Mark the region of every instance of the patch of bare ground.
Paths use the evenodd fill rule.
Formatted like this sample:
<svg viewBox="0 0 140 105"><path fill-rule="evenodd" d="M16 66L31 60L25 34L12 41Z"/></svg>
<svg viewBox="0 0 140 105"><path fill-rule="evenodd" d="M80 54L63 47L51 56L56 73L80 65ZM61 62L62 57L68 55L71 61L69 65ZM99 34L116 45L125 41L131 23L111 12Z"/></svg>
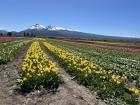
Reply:
<svg viewBox="0 0 140 105"><path fill-rule="evenodd" d="M21 63L23 58L25 54L25 51L23 51L20 55L20 56L15 59L11 62L10 62L7 64L0 65L0 105L17 105L18 102L22 101L22 95L17 95L14 91L14 90L16 87L16 79L18 76L18 71L20 68Z"/></svg>
<svg viewBox="0 0 140 105"><path fill-rule="evenodd" d="M106 105L103 101L96 99L96 95L93 93L88 89L83 86L79 85L74 81L72 79L56 62L56 64L59 69L59 75L62 76L64 83L61 84L58 89L57 92L53 93L54 92L50 92L44 89L38 90L25 94L21 94L21 93L16 91L17 86L16 85L16 79L19 77L18 72L21 68L21 66L22 60L23 60L27 50L27 47L18 57L11 62L7 63L9 64L0 65L0 105Z"/></svg>

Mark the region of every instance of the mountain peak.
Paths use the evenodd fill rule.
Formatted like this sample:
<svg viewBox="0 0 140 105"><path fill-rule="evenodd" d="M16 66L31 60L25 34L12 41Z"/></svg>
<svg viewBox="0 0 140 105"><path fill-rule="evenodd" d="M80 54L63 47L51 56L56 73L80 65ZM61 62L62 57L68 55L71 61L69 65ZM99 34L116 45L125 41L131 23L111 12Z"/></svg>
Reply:
<svg viewBox="0 0 140 105"><path fill-rule="evenodd" d="M38 30L47 28L44 26L39 24L35 24L33 25L28 29L37 29Z"/></svg>
<svg viewBox="0 0 140 105"><path fill-rule="evenodd" d="M51 26L53 25L44 26L39 24L35 24L31 26L27 29L36 30L40 30L44 29L42 30L46 29L44 30L55 31L63 30L72 31L76 31L74 30L65 28L58 26Z"/></svg>
<svg viewBox="0 0 140 105"><path fill-rule="evenodd" d="M46 27L48 30L66 30L66 29L62 27L52 26L50 25Z"/></svg>

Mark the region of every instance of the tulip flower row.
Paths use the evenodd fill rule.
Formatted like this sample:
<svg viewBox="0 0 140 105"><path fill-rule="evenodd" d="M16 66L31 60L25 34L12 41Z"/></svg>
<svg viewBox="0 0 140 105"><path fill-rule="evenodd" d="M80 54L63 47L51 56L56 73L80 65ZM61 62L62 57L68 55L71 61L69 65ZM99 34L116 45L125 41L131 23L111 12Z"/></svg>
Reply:
<svg viewBox="0 0 140 105"><path fill-rule="evenodd" d="M81 46L82 45L66 42L49 41L47 42L57 47L64 49L81 57L88 60L88 61L93 62L99 65L106 70L110 70L115 74L122 76L127 76L127 82L124 84L132 85L133 87L140 88L140 55L139 53L135 53L123 51L114 49L102 48L96 46L96 47L87 46L86 44Z"/></svg>
<svg viewBox="0 0 140 105"><path fill-rule="evenodd" d="M41 87L48 88L57 88L60 82L60 79L58 75L58 70L54 63L48 58L47 54L44 53L40 46L38 41L34 41L36 42L33 42L28 50L26 55L23 61L22 66L22 70L20 72L20 76L21 78L19 83L21 87L21 91L22 90L26 92L28 92L32 90L33 89L37 89Z"/></svg>
<svg viewBox="0 0 140 105"><path fill-rule="evenodd" d="M121 76L113 74L111 70L105 71L107 70L104 70L99 66L93 63L78 56L63 49L61 49L50 44L46 42L43 42L43 43L50 52L60 63L66 70L69 74L70 74L80 83L85 85L86 86L90 87L92 89L96 90L98 95L102 98L105 99L116 97L119 98L117 99L123 98L121 99L127 101L128 96L131 97L130 102L131 100L134 101L135 99L132 93L137 94L139 94L139 90L135 88L127 88L129 87L125 85L125 80L126 82L127 78L126 76ZM127 93L127 97L126 95Z"/></svg>
<svg viewBox="0 0 140 105"><path fill-rule="evenodd" d="M4 43L0 43L0 64L4 64L10 61L24 48L31 40L19 40L21 41L16 41Z"/></svg>

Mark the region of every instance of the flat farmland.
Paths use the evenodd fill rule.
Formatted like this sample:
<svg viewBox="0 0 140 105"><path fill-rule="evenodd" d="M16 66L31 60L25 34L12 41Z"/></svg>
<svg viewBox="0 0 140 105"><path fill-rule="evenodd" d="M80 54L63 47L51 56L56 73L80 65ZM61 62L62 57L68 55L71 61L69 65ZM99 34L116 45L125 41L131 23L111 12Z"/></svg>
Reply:
<svg viewBox="0 0 140 105"><path fill-rule="evenodd" d="M129 51L134 52L132 51L136 52L140 52L140 43L138 42L130 42L132 41L127 42L123 42L119 41L115 42L110 41L112 42L108 41L95 41L97 40L93 41L87 40L76 39L72 39L58 38L49 38L49 40L55 40L61 42L65 42L70 43L68 42L79 44L83 44L95 47L108 48L121 49L122 50Z"/></svg>
<svg viewBox="0 0 140 105"><path fill-rule="evenodd" d="M139 105L140 99L140 50L139 43L121 42L112 42L94 41L80 40L64 39L40 38L15 38L16 40L1 42L0 45L0 95L0 101L2 105L11 105L12 102L15 105L17 104L22 105L85 105Z"/></svg>

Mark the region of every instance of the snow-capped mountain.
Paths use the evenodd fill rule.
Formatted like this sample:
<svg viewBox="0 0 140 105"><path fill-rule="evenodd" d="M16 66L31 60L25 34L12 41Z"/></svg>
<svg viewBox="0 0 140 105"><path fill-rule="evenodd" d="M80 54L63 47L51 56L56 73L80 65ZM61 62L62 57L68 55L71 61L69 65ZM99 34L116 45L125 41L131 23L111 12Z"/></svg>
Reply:
<svg viewBox="0 0 140 105"><path fill-rule="evenodd" d="M46 29L46 27L42 25L39 24L35 24L29 27L31 28L28 29L38 29L36 30Z"/></svg>
<svg viewBox="0 0 140 105"><path fill-rule="evenodd" d="M58 27L49 25L49 26L46 27L46 29L51 30L68 30L62 27Z"/></svg>
<svg viewBox="0 0 140 105"><path fill-rule="evenodd" d="M39 24L35 24L33 25L28 28L24 30L19 32L13 31L12 32L11 31L12 35L19 36L23 36L27 33L31 35L34 35L38 37L42 36L49 37L59 37L74 38L103 38L101 39L105 38L118 39L123 39L136 40L140 40L140 38L133 38L121 37L117 37L111 36L101 35L89 33L79 32L81 31L69 29L61 27L55 26L50 26L52 25L46 26L44 26ZM0 33L6 34L9 31L1 30L0 28Z"/></svg>
<svg viewBox="0 0 140 105"><path fill-rule="evenodd" d="M44 26L39 24L35 24L29 27L31 28L28 29L33 29L40 30L44 29L51 30L68 30L62 27L53 26L49 25L50 26Z"/></svg>
<svg viewBox="0 0 140 105"><path fill-rule="evenodd" d="M92 34L90 34L77 31L70 29L68 29L61 27L49 25L50 26L44 26L39 24L35 24L33 25L27 29L22 31L17 34L18 35L22 35L22 36L26 33L32 34L38 36L42 36L57 37L70 37L77 38L84 37L82 38L91 37L94 35Z"/></svg>

